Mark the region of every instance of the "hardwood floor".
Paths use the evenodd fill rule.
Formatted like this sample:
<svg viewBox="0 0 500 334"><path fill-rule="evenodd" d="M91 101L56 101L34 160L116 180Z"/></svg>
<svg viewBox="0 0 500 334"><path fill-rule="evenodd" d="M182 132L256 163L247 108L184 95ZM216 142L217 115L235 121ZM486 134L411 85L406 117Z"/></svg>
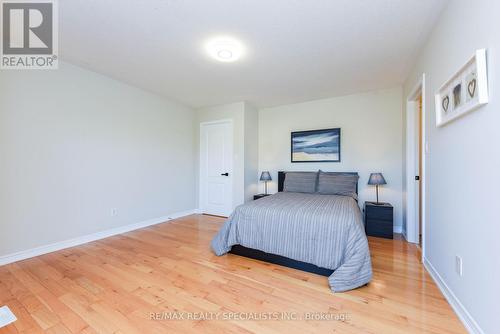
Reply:
<svg viewBox="0 0 500 334"><path fill-rule="evenodd" d="M194 215L151 227L0 267L0 305L8 305L18 318L15 323L0 329L0 333L237 333L423 333L463 333L465 330L435 284L419 262L416 247L401 240L369 239L375 277L369 285L346 293L332 294L324 277L231 255L216 257L210 250L210 240L221 225L223 218ZM183 320L166 320L166 316L189 317L189 312L197 319ZM275 317L286 316L289 320L275 321ZM308 316L316 317L309 320L298 319ZM232 320L224 319L230 316L241 318ZM331 320L319 319L330 315Z"/></svg>

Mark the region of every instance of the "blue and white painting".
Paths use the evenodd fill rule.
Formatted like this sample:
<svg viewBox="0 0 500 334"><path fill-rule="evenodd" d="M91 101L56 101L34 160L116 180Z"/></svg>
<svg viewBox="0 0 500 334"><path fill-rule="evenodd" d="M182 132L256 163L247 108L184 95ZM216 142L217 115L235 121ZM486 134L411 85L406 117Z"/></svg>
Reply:
<svg viewBox="0 0 500 334"><path fill-rule="evenodd" d="M291 137L291 162L340 162L340 128L335 128L333 129L316 130L308 131L292 132Z"/></svg>

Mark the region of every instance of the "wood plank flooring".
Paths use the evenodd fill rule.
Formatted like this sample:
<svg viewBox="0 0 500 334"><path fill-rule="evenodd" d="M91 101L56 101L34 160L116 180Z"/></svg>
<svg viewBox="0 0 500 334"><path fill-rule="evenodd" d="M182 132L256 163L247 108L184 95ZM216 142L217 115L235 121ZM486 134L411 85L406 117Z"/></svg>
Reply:
<svg viewBox="0 0 500 334"><path fill-rule="evenodd" d="M8 305L18 318L16 322L0 329L1 333L264 333L465 333L464 328L432 280L418 260L416 247L401 240L369 239L375 277L369 285L346 293L332 294L324 277L231 255L217 257L210 251L210 241L221 225L223 218L195 215L158 225L0 267L0 305Z"/></svg>

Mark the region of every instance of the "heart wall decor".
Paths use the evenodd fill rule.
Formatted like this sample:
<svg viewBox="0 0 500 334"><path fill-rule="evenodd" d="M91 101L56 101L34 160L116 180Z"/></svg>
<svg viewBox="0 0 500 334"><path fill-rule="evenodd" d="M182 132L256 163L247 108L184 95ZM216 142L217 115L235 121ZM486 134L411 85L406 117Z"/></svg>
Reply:
<svg viewBox="0 0 500 334"><path fill-rule="evenodd" d="M453 75L439 88L435 95L436 126L440 127L488 103L489 99L488 92L486 49L480 49Z"/></svg>
<svg viewBox="0 0 500 334"><path fill-rule="evenodd" d="M448 110L450 100L448 94L442 101L442 107L445 112L449 111Z"/></svg>
<svg viewBox="0 0 500 334"><path fill-rule="evenodd" d="M473 79L468 83L467 90L470 98L473 98L475 94L476 88L476 83L477 83L476 79Z"/></svg>

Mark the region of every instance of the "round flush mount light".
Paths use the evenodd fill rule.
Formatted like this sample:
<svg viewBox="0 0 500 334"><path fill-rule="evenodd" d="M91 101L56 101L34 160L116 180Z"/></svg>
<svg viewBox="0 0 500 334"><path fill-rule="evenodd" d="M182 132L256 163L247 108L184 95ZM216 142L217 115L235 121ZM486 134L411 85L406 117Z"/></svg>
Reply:
<svg viewBox="0 0 500 334"><path fill-rule="evenodd" d="M219 37L209 40L206 44L206 49L209 55L213 58L219 61L224 62L232 62L236 61L242 57L244 52L244 48L243 44L239 41L233 38L229 37Z"/></svg>
<svg viewBox="0 0 500 334"><path fill-rule="evenodd" d="M226 60L233 58L233 54L231 50L224 49L219 51L218 51L217 55L219 59L220 58Z"/></svg>

